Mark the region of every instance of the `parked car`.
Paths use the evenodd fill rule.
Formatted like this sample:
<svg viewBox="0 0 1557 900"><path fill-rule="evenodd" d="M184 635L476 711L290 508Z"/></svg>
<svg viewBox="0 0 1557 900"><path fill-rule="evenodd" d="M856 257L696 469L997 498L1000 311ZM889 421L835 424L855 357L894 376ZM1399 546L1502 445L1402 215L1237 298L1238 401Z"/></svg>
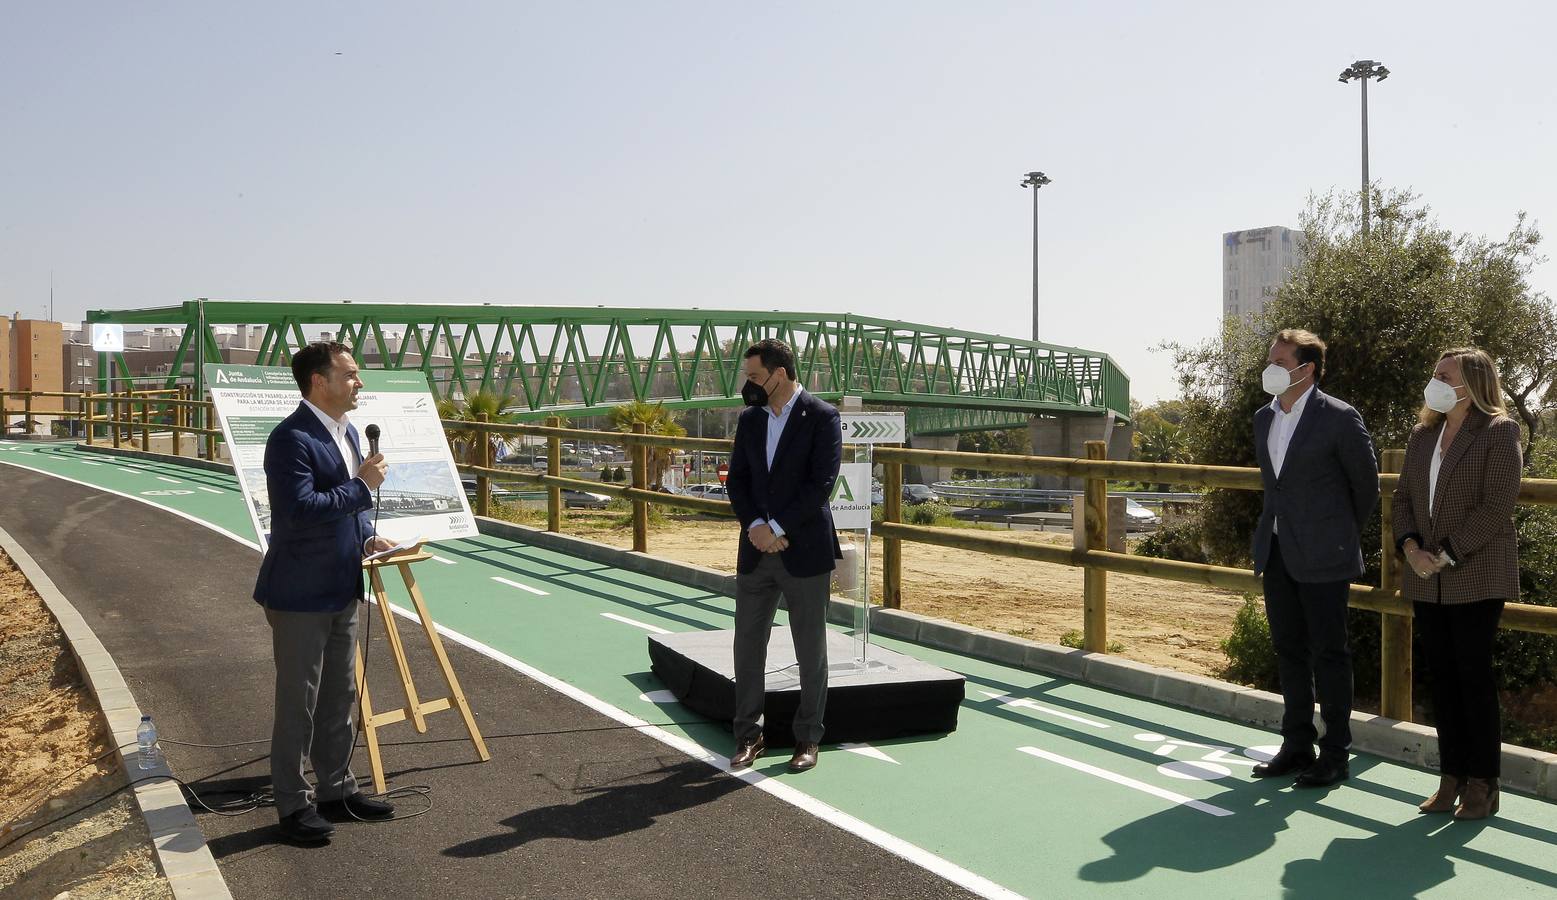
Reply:
<svg viewBox="0 0 1557 900"><path fill-rule="evenodd" d="M565 508L580 509L605 509L612 498L608 495L572 489L562 489L561 494Z"/></svg>
<svg viewBox="0 0 1557 900"><path fill-rule="evenodd" d="M683 486L680 492L685 495L696 497L710 497L716 499L728 499L728 490L726 486L715 483L706 484L692 484Z"/></svg>
<svg viewBox="0 0 1557 900"><path fill-rule="evenodd" d="M548 468L549 458L546 456L536 456L531 466L535 469L543 471Z"/></svg>
<svg viewBox="0 0 1557 900"><path fill-rule="evenodd" d="M1127 528L1143 528L1161 524L1161 516L1138 502L1132 498L1126 498L1126 508L1125 512Z"/></svg>
<svg viewBox="0 0 1557 900"><path fill-rule="evenodd" d="M520 496L521 492L494 483L490 484L490 497L501 501ZM461 480L462 486L468 498L474 499L477 491L477 481L476 476L468 475L462 475Z"/></svg>
<svg viewBox="0 0 1557 900"><path fill-rule="evenodd" d="M706 499L711 499L724 501L728 501L729 497L728 489L725 485L715 484L704 486L704 490L698 495Z"/></svg>
<svg viewBox="0 0 1557 900"><path fill-rule="evenodd" d="M902 489L902 501L908 504L915 505L939 500L938 496L929 486L922 484L903 484Z"/></svg>

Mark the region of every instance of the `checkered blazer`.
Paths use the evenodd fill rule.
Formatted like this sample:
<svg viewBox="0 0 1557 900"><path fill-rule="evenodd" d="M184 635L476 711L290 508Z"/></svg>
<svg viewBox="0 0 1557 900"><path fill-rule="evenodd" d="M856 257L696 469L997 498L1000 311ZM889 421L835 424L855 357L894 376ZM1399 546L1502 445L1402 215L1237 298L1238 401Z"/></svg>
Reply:
<svg viewBox="0 0 1557 900"><path fill-rule="evenodd" d="M1400 575L1403 595L1407 600L1453 604L1492 599L1515 601L1520 597L1519 564L1513 514L1523 467L1520 424L1505 416L1490 417L1473 407L1442 459L1432 510L1428 509L1428 489L1433 451L1441 425L1418 425L1409 439L1403 471L1393 496L1393 527L1399 553L1407 539L1414 539L1430 553L1445 551L1457 563L1424 580L1404 564Z"/></svg>

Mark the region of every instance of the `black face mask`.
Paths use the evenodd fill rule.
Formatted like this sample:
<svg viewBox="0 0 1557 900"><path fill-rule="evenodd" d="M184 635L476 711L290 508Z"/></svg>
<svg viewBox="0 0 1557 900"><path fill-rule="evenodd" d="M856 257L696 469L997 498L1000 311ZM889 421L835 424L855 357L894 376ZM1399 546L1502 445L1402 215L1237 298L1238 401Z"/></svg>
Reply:
<svg viewBox="0 0 1557 900"><path fill-rule="evenodd" d="M766 405L769 400L769 394L765 386L767 382L759 384L749 379L741 388L741 393L746 406L759 407ZM771 373L768 381L772 380Z"/></svg>

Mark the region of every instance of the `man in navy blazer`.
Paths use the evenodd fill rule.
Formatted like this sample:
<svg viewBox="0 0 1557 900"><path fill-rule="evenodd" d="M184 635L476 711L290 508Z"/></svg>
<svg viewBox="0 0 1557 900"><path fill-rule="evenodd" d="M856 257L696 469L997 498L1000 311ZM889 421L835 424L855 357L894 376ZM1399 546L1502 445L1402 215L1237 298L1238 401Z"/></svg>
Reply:
<svg viewBox="0 0 1557 900"><path fill-rule="evenodd" d="M749 767L766 747L763 729L767 646L780 594L786 599L802 694L794 720L795 751L789 765L793 772L815 767L822 733L827 689L826 614L834 562L842 556L828 501L841 464L842 438L839 415L835 407L810 395L797 382L793 351L781 340L764 338L745 351L743 398L749 407L739 417L727 479L730 502L742 528L738 549L735 638L736 709L734 727L737 749L731 760L732 767Z"/></svg>
<svg viewBox="0 0 1557 900"><path fill-rule="evenodd" d="M394 545L373 533L373 493L384 480L388 467L381 453L363 458L357 430L347 419L362 386L350 348L335 342L317 342L294 355L291 368L304 398L298 409L275 428L266 442L264 465L271 516L269 540L254 591L271 627L276 674L270 774L282 833L293 840L311 843L327 840L335 829L327 818L385 819L393 814L392 805L362 796L348 767L354 739L350 716L356 701L354 662L358 601L363 595L362 557ZM304 774L304 763L311 760L317 782L316 794Z"/></svg>
<svg viewBox="0 0 1557 900"><path fill-rule="evenodd" d="M1347 629L1347 611L1350 583L1364 572L1360 536L1379 498L1377 461L1371 437L1355 408L1317 389L1324 370L1326 344L1314 334L1298 328L1280 331L1269 352L1263 387L1274 399L1254 416L1255 449L1264 487L1262 512L1252 543L1255 573L1263 576L1266 608L1284 701L1281 749L1273 759L1254 768L1256 777L1295 776L1299 786L1328 786L1348 777L1353 677ZM1325 733L1320 737L1312 722L1316 691ZM1316 760L1312 746L1317 736L1320 751Z"/></svg>

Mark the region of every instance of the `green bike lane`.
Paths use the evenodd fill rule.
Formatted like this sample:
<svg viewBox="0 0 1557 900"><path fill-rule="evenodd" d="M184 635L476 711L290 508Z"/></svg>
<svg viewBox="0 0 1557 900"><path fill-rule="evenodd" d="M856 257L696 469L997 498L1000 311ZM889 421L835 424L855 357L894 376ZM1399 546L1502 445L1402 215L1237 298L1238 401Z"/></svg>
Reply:
<svg viewBox="0 0 1557 900"><path fill-rule="evenodd" d="M1534 895L1557 889L1550 864L1557 839L1557 806L1507 794L1499 817L1481 825L1418 815L1414 805L1437 783L1434 775L1360 754L1353 759L1353 779L1332 790L1312 791L1250 778L1249 768L1275 738L1271 733L1053 677L885 639L881 643L966 675L968 694L956 733L844 749L828 745L814 771L791 776L779 751L762 760L751 780L843 827L877 830L907 845L883 844L931 868L949 862L948 877L988 894L1004 889L1031 896L1088 896L1135 886L1157 897L1299 896L1361 890L1380 896ZM491 536L436 544L437 560L418 565L417 576L434 617L458 641L555 681L555 686L676 742L695 742L718 764L733 746L725 727L699 719L665 696L649 671L646 641L649 632L728 628L734 601L705 591ZM114 490L213 524L249 540L251 527L233 477L164 463L87 466L101 457L58 445L0 445L0 460ZM389 593L398 606L409 605L392 575ZM150 493L203 487L225 492Z"/></svg>

